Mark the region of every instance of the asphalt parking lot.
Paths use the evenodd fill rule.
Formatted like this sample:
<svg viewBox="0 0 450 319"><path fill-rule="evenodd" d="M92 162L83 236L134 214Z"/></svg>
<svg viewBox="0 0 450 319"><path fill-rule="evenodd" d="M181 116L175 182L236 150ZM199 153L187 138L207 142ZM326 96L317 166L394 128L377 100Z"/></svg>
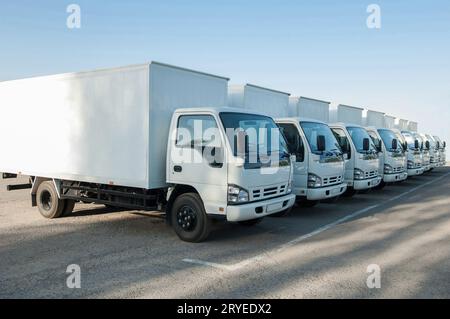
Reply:
<svg viewBox="0 0 450 319"><path fill-rule="evenodd" d="M216 223L208 241L196 245L180 241L163 219L151 213L132 211L111 211L100 205L77 204L71 216L47 221L30 205L29 190L6 192L5 185L19 180L0 180L0 298L234 298L450 298L450 167L445 167L382 190L343 199L331 204L321 204L313 208L296 207L290 216L282 218L267 218L261 223L251 228L229 223ZM66 284L66 268L72 264L80 265L81 274L81 288L69 289ZM380 267L381 288L368 288L366 282L369 275L367 267L374 264Z"/></svg>

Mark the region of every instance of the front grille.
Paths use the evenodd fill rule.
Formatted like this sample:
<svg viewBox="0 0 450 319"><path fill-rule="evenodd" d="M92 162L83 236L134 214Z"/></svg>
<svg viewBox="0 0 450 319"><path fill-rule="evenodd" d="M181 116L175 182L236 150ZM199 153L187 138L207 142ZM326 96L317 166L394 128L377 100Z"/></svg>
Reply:
<svg viewBox="0 0 450 319"><path fill-rule="evenodd" d="M365 172L365 177L366 179L371 178L377 177L378 175L378 171L374 170L376 171Z"/></svg>
<svg viewBox="0 0 450 319"><path fill-rule="evenodd" d="M323 180L323 185L326 186L331 186L333 185L342 183L342 176L334 176L332 177L324 177Z"/></svg>
<svg viewBox="0 0 450 319"><path fill-rule="evenodd" d="M402 166L398 166L400 167L395 167L394 169L394 173L400 173L404 172L404 167Z"/></svg>
<svg viewBox="0 0 450 319"><path fill-rule="evenodd" d="M251 200L263 200L269 198L274 197L285 194L285 193L287 189L287 184L281 184L279 185L275 185L254 189L251 192Z"/></svg>

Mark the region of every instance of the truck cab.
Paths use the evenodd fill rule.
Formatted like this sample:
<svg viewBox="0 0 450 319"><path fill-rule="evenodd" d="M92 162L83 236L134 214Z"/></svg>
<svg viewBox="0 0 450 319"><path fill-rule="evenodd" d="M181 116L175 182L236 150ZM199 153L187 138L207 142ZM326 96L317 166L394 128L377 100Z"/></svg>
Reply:
<svg viewBox="0 0 450 319"><path fill-rule="evenodd" d="M379 186L383 186L387 184L403 181L407 179L407 173L405 167L405 162L406 154L401 143L398 139L398 136L392 130L370 127L366 129L378 151L380 161L379 162L379 170L382 174L383 178Z"/></svg>
<svg viewBox="0 0 450 319"><path fill-rule="evenodd" d="M412 132L403 130L401 133L404 138L408 149L407 154L407 170L408 176L413 176L422 175L425 169L428 168L429 163L426 162L426 157L424 162L423 149L423 142L420 136Z"/></svg>
<svg viewBox="0 0 450 319"><path fill-rule="evenodd" d="M441 140L438 136L433 136L439 147L440 157L440 161L439 166L442 167L446 165L446 142Z"/></svg>
<svg viewBox="0 0 450 319"><path fill-rule="evenodd" d="M177 204L177 199L172 200L172 196L176 197L186 188L195 189L201 199L198 204L204 206L205 213L210 216L222 216L232 222L255 223L265 216L288 210L295 204L295 197L292 193L292 185L293 167L284 138L272 118L259 113L237 109L225 107L221 108L200 108L178 109L173 114L167 151L167 182L170 186L167 198L172 208L176 207L171 223L182 233L186 233L183 228L189 229L193 224L187 225L184 218L189 216L184 208L188 208L188 212L195 211L190 203Z"/></svg>
<svg viewBox="0 0 450 319"><path fill-rule="evenodd" d="M435 168L439 167L440 159L440 152L437 146L436 142L432 136L428 134L421 134L421 135L425 140L427 150L428 149L430 160L430 170L432 170Z"/></svg>
<svg viewBox="0 0 450 319"><path fill-rule="evenodd" d="M287 142L290 153L295 156L294 171L294 187L293 189L299 203L305 203L305 206L312 206L319 201L335 198L343 194L347 190L347 185L344 180L345 165L341 148L332 132L327 124L321 121L296 117L276 119L276 122L282 130Z"/></svg>
<svg viewBox="0 0 450 319"><path fill-rule="evenodd" d="M339 144L344 154L345 162L345 175L344 179L348 187L347 195L352 195L358 191L362 191L370 189L379 185L382 179L381 171L379 173L379 158L377 149L367 131L361 125L338 123L329 125Z"/></svg>

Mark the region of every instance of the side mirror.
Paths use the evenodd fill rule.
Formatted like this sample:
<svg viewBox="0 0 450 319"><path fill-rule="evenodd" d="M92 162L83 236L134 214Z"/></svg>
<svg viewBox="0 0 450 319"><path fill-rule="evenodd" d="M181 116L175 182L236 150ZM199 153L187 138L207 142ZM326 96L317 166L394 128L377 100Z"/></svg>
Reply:
<svg viewBox="0 0 450 319"><path fill-rule="evenodd" d="M369 138L364 138L363 141L363 150L365 151L369 151L370 147L370 143Z"/></svg>
<svg viewBox="0 0 450 319"><path fill-rule="evenodd" d="M425 143L425 147L428 151L430 148L430 143L431 142L427 141Z"/></svg>
<svg viewBox="0 0 450 319"><path fill-rule="evenodd" d="M348 153L344 153L343 156L344 160L348 160Z"/></svg>
<svg viewBox="0 0 450 319"><path fill-rule="evenodd" d="M244 158L248 147L248 142L247 135L245 131L240 131L238 132L237 133L237 155L240 157Z"/></svg>
<svg viewBox="0 0 450 319"><path fill-rule="evenodd" d="M444 150L446 147L446 142L444 140L443 145Z"/></svg>
<svg viewBox="0 0 450 319"><path fill-rule="evenodd" d="M414 147L416 150L419 149L419 142L420 141L416 140L414 142Z"/></svg>
<svg viewBox="0 0 450 319"><path fill-rule="evenodd" d="M436 149L440 150L438 149L442 148L440 146L440 142L437 142L436 145Z"/></svg>
<svg viewBox="0 0 450 319"><path fill-rule="evenodd" d="M398 141L397 139L393 139L392 142L392 149L396 150L398 147Z"/></svg>
<svg viewBox="0 0 450 319"><path fill-rule="evenodd" d="M325 151L326 147L326 143L325 136L322 135L318 135L317 138L317 145L318 151L322 152Z"/></svg>

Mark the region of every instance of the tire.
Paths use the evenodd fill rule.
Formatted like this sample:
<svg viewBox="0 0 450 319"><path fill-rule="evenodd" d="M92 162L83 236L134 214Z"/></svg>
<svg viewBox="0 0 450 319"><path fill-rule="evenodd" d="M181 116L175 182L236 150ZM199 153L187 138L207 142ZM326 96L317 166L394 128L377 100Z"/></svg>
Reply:
<svg viewBox="0 0 450 319"><path fill-rule="evenodd" d="M336 197L332 197L321 201L321 203L329 204L333 204L337 202L340 198L340 196L334 196Z"/></svg>
<svg viewBox="0 0 450 319"><path fill-rule="evenodd" d="M297 203L302 207L309 208L311 208L315 206L320 202L316 200L315 201L313 200L302 200Z"/></svg>
<svg viewBox="0 0 450 319"><path fill-rule="evenodd" d="M66 199L65 201L64 199L64 207L61 216L66 216L70 215L73 211L75 204L75 200Z"/></svg>
<svg viewBox="0 0 450 319"><path fill-rule="evenodd" d="M348 197L353 197L356 193L356 191L352 188L347 188L347 189L342 196L345 197L350 198Z"/></svg>
<svg viewBox="0 0 450 319"><path fill-rule="evenodd" d="M64 207L64 200L59 199L57 192L52 181L45 181L39 185L36 195L37 203L38 208L41 215L46 218L51 219L60 217L63 211Z"/></svg>
<svg viewBox="0 0 450 319"><path fill-rule="evenodd" d="M241 225L243 226L250 227L258 224L264 219L262 218L257 218L255 219L248 220L237 222Z"/></svg>
<svg viewBox="0 0 450 319"><path fill-rule="evenodd" d="M371 192L373 190L370 188L368 189L366 189L358 191L359 194L367 194Z"/></svg>
<svg viewBox="0 0 450 319"><path fill-rule="evenodd" d="M286 217L288 215L289 215L293 208L293 206L280 212L269 215L269 217L273 217L277 218Z"/></svg>
<svg viewBox="0 0 450 319"><path fill-rule="evenodd" d="M383 181L381 181L379 185L375 187L375 189L380 190L382 189L386 186L388 185Z"/></svg>
<svg viewBox="0 0 450 319"><path fill-rule="evenodd" d="M203 241L208 237L210 230L210 222L201 199L199 195L195 193L185 193L176 198L171 209L170 216L171 224L179 238L184 241L197 243Z"/></svg>

